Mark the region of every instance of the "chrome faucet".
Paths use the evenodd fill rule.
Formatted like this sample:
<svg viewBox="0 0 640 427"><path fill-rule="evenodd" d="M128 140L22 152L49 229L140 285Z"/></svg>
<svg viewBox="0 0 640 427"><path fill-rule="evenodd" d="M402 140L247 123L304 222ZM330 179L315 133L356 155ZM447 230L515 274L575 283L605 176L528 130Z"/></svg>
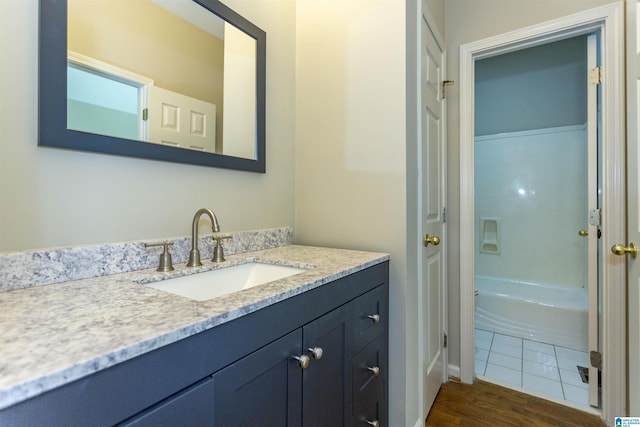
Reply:
<svg viewBox="0 0 640 427"><path fill-rule="evenodd" d="M202 214L206 214L210 219L212 223L212 229L214 233L220 231L220 227L216 216L213 211L207 208L203 208L198 210L195 214L193 219L192 230L192 246L191 250L189 254L189 259L187 265L188 267L192 267L201 266L202 264L200 260L200 252L198 248L198 225L200 218Z"/></svg>

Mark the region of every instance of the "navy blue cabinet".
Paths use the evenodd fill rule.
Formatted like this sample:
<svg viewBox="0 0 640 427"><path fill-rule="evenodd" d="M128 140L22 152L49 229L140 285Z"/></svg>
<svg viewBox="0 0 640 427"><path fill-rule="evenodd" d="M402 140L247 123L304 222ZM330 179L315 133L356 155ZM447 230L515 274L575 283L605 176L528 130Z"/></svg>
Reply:
<svg viewBox="0 0 640 427"><path fill-rule="evenodd" d="M303 426L308 427L386 425L386 390L388 341L387 328L387 286L380 286L312 321L281 339L255 352L213 375L215 385L214 426L253 427L258 421L262 425L278 427L291 426Z"/></svg>
<svg viewBox="0 0 640 427"><path fill-rule="evenodd" d="M388 334L388 262L384 262L127 361L0 411L0 426L42 425L53 426L232 426L236 427L260 425L267 426L387 426Z"/></svg>
<svg viewBox="0 0 640 427"><path fill-rule="evenodd" d="M350 413L350 369L348 355L351 321L350 304L334 310L271 344L251 354L213 375L214 383L214 426L252 427L256 425L277 427L292 426L347 426L346 420Z"/></svg>
<svg viewBox="0 0 640 427"><path fill-rule="evenodd" d="M309 366L303 370L303 403L302 407L303 419L302 426L340 426L347 425L346 421L351 409L350 389L351 379L350 360L352 320L352 304L347 304L315 320L303 328L303 351L310 356Z"/></svg>
<svg viewBox="0 0 640 427"><path fill-rule="evenodd" d="M214 389L210 403L214 410L214 416L207 425L245 427L252 427L258 425L268 427L301 426L302 370L291 356L301 353L302 332L298 329L236 362L213 375Z"/></svg>
<svg viewBox="0 0 640 427"><path fill-rule="evenodd" d="M192 426L204 426L211 425L214 418L213 406L211 404L211 398L214 384L211 378L203 380L172 397L161 402L129 422L125 424L132 427L149 427Z"/></svg>

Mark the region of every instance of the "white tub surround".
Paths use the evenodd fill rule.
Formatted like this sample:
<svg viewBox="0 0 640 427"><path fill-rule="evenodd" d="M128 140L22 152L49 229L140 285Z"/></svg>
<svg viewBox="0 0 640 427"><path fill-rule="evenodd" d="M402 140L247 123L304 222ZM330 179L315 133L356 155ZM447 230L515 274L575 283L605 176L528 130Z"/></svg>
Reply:
<svg viewBox="0 0 640 427"><path fill-rule="evenodd" d="M475 304L475 328L483 330L560 346L580 351L588 351L588 299L587 290L582 288L550 286L484 276L475 276L476 299Z"/></svg>
<svg viewBox="0 0 640 427"><path fill-rule="evenodd" d="M159 262L160 248L145 248L145 243L155 243L163 241L174 242L170 249L174 264L186 263L191 245L191 236L132 242L126 242L98 245L0 253L0 291L24 288L121 273L157 267ZM215 233L221 236L231 236L232 238L223 240L224 252L228 255L277 247L291 244L293 240L293 230L289 227L271 229ZM214 243L210 233L202 232L198 239L202 259L212 258Z"/></svg>
<svg viewBox="0 0 640 427"><path fill-rule="evenodd" d="M586 191L587 174L586 163L581 160L586 158L586 128L582 125L560 127L475 137L475 274L560 286L583 287L586 282L585 251L585 238L578 235L578 231L588 227Z"/></svg>
<svg viewBox="0 0 640 427"><path fill-rule="evenodd" d="M239 292L200 302L181 297L135 283L162 273L155 271L158 253L151 253L153 267L143 270L54 284L0 292L0 346L2 353L0 360L0 409L7 407L142 354L237 318L389 259L388 254L288 245L257 251L232 254L227 251L227 261L215 264L204 262L204 266L187 270L179 257L175 260L176 274L234 265L248 260L313 268L302 273Z"/></svg>

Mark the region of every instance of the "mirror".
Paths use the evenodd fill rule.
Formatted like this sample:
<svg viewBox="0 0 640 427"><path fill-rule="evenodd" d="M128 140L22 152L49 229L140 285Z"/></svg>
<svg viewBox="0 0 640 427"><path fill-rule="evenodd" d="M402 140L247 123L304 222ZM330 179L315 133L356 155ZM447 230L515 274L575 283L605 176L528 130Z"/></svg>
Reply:
<svg viewBox="0 0 640 427"><path fill-rule="evenodd" d="M39 145L191 164L260 172L265 172L265 89L266 33L216 0L40 0L39 126Z"/></svg>

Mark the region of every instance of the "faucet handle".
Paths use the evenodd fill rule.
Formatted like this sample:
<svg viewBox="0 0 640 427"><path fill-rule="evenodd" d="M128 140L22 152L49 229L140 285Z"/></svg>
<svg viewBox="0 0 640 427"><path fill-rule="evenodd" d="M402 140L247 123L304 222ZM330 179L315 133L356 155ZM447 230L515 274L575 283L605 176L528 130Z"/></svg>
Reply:
<svg viewBox="0 0 640 427"><path fill-rule="evenodd" d="M234 237L230 236L218 236L214 235L213 237L216 242L216 244L213 251L213 255L212 262L221 262L225 261L224 255L224 251L220 241L223 239L231 239Z"/></svg>
<svg viewBox="0 0 640 427"><path fill-rule="evenodd" d="M163 246L163 252L160 256L159 265L157 271L166 272L174 270L172 263L171 253L169 251L168 246L172 246L173 242L166 241L164 242L151 244L145 243L146 248L150 247Z"/></svg>

